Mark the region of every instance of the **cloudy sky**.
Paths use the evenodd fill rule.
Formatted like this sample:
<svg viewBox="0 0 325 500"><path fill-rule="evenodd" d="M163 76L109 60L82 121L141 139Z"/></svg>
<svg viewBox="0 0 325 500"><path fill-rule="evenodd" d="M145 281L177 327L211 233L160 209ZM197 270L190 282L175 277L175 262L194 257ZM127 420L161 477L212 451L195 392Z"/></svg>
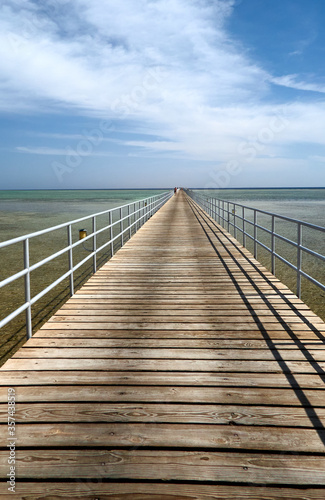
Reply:
<svg viewBox="0 0 325 500"><path fill-rule="evenodd" d="M0 10L0 109L1 189L68 188L168 187L176 185L196 187L247 187L324 186L325 152L325 1L319 0L113 0L2 0Z"/></svg>

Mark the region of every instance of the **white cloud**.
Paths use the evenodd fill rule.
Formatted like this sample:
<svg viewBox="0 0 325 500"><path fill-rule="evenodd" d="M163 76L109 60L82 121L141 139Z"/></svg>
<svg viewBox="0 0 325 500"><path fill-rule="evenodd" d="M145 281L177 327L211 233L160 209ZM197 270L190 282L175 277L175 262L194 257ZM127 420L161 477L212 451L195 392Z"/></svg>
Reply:
<svg viewBox="0 0 325 500"><path fill-rule="evenodd" d="M245 59L231 43L223 29L225 18L230 15L233 2L229 0L216 0L213 4L207 0L194 1L174 0L141 1L125 0L122 4L111 0L76 1L72 4L73 10L66 19L74 18L74 22L63 21L58 12L56 17L51 19L35 9L35 4L27 1L9 1L2 7L0 45L2 89L13 102L29 103L34 102L37 107L50 104L88 110L98 114L109 113L118 116L126 98L128 102L128 114L136 117L144 115L148 119L158 111L160 105L171 107L210 105L224 104L224 100L239 100L250 96L257 80L265 80L265 73ZM150 72L163 67L165 78L150 85L150 92L146 87ZM68 32L63 34L62 23Z"/></svg>
<svg viewBox="0 0 325 500"><path fill-rule="evenodd" d="M325 84L321 84L306 82L299 80L298 81L299 75L288 75L280 77L276 77L271 79L272 83L277 85L295 89L299 90L317 92L321 93L325 93Z"/></svg>
<svg viewBox="0 0 325 500"><path fill-rule="evenodd" d="M48 11L29 0L5 0L0 9L0 110L19 112L42 111L76 113L94 117L120 120L127 127L130 120L141 133L158 136L162 140L123 141L131 154L140 151L151 154L157 152L191 159L222 162L234 159L243 162L247 161L239 149L242 143L255 144L258 156L281 156L289 144L305 141L324 143L323 128L324 104L294 103L287 107L285 127L275 123L283 113L280 105L266 104L272 90L270 83L302 90L324 92L325 88L321 84L307 83L297 75L289 75L275 78L248 57L241 47L231 40L225 25L235 5L235 0L125 0L76 0L72 2L56 0ZM66 155L64 147L20 147L16 151L33 154ZM82 134L77 133L48 139L77 140L83 138ZM267 129L272 131L275 127L271 141L267 139Z"/></svg>
<svg viewBox="0 0 325 500"><path fill-rule="evenodd" d="M89 151L87 150L83 152L78 153L77 154L73 148L61 148L39 147L31 147L19 146L15 148L16 152L20 153L37 155L56 156L66 156L72 154L82 156L102 156L100 157L112 156L112 153L108 152L95 151L90 147Z"/></svg>

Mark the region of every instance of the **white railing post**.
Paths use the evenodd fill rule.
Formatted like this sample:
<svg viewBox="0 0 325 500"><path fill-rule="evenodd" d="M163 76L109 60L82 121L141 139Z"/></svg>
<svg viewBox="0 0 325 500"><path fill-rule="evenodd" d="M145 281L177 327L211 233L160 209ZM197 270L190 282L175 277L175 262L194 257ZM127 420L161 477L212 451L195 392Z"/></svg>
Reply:
<svg viewBox="0 0 325 500"><path fill-rule="evenodd" d="M302 258L302 252L301 248L302 244L302 226L299 222L297 228L297 294L298 298L301 298L301 278Z"/></svg>
<svg viewBox="0 0 325 500"><path fill-rule="evenodd" d="M123 210L124 209L120 208L120 225L121 241L121 247L123 246L124 242L124 236L123 232L124 228L123 219Z"/></svg>
<svg viewBox="0 0 325 500"><path fill-rule="evenodd" d="M113 230L113 212L112 209L109 213L109 219L110 231L111 249L111 257L113 257L114 253L114 248L113 235L114 231Z"/></svg>
<svg viewBox="0 0 325 500"><path fill-rule="evenodd" d="M97 269L97 244L96 225L96 217L92 217L92 223L93 241L93 253L94 251L93 260L93 273L96 273Z"/></svg>
<svg viewBox="0 0 325 500"><path fill-rule="evenodd" d="M130 215L130 203L128 206L128 218L129 234L129 239L131 238L132 234L131 222Z"/></svg>
<svg viewBox="0 0 325 500"><path fill-rule="evenodd" d="M74 294L74 282L73 263L73 253L72 242L73 244L72 237L72 229L71 224L69 224L67 230L68 228L68 243L69 251L68 249L69 266L69 270L71 273L69 278L70 280L70 295L73 296Z"/></svg>
<svg viewBox="0 0 325 500"><path fill-rule="evenodd" d="M243 234L243 246L246 247L246 232L245 215L245 209L246 208L242 207L242 218Z"/></svg>
<svg viewBox="0 0 325 500"><path fill-rule="evenodd" d="M27 339L30 339L32 336L32 318L31 301L30 278L30 268L29 245L29 240L27 237L24 241L24 267L27 271L27 272L24 278L25 288L25 302L29 304L26 310L26 327Z"/></svg>
<svg viewBox="0 0 325 500"><path fill-rule="evenodd" d="M257 212L258 211L254 210L254 244L254 258L257 259Z"/></svg>
<svg viewBox="0 0 325 500"><path fill-rule="evenodd" d="M274 276L275 274L275 217L276 216L272 215L271 240L271 271Z"/></svg>

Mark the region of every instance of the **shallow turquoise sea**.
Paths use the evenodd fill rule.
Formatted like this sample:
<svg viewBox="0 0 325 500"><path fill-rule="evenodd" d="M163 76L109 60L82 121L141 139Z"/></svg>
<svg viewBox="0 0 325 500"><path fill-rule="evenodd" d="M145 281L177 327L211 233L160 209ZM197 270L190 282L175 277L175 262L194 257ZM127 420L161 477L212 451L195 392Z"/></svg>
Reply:
<svg viewBox="0 0 325 500"><path fill-rule="evenodd" d="M160 190L52 190L0 191L0 241L2 241L53 226L122 205L164 192L169 189Z"/></svg>
<svg viewBox="0 0 325 500"><path fill-rule="evenodd" d="M309 188L291 189L223 189L197 190L200 194L234 202L239 204L256 208L307 222L325 227L325 188L317 188L313 189Z"/></svg>
<svg viewBox="0 0 325 500"><path fill-rule="evenodd" d="M0 241L18 236L105 210L163 192L169 189L151 190L52 190L0 191ZM325 227L325 187L315 189L234 189L198 190L199 193L257 208L308 222Z"/></svg>

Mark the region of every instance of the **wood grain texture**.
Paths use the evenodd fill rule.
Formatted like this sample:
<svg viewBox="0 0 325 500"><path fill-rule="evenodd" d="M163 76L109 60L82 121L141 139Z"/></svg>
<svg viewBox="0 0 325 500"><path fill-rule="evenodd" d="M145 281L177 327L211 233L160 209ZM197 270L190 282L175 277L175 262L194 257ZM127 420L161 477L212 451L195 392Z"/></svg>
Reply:
<svg viewBox="0 0 325 500"><path fill-rule="evenodd" d="M16 432L17 442L24 442L24 446L40 448L44 446L51 447L128 447L180 448L189 449L242 449L260 451L285 452L289 449L293 452L321 453L325 450L323 443L325 431L312 429L297 429L277 427L269 427L214 425L196 424L194 428L189 424L141 423L97 423L89 428L89 423L42 423L17 425ZM8 443L8 430L6 425L0 427L0 447L5 447Z"/></svg>
<svg viewBox="0 0 325 500"><path fill-rule="evenodd" d="M5 394L6 387L19 384L19 395L23 392L22 388L26 386L38 386L38 390L44 392L44 386L48 386L48 390L51 390L51 386L68 386L72 384L92 386L102 385L111 386L140 386L145 384L146 386L197 387L216 387L245 388L251 387L258 388L272 388L276 391L283 389L325 389L322 377L315 375L297 374L293 375L283 374L267 374L251 373L244 376L240 373L194 372L160 372L108 371L72 371L68 370L59 372L45 370L41 372L25 370L17 379L17 371L3 371L1 372L0 387L0 399L1 393Z"/></svg>
<svg viewBox="0 0 325 500"><path fill-rule="evenodd" d="M21 479L88 479L107 480L112 479L129 480L198 481L204 484L212 481L219 482L245 483L250 486L255 483L257 485L308 485L325 487L325 458L317 456L298 456L283 454L260 454L221 452L187 451L139 450L134 448L129 450L114 449L108 450L62 450L55 455L52 450L17 450L17 465ZM6 452L0 451L0 473L2 477L6 470Z"/></svg>
<svg viewBox="0 0 325 500"><path fill-rule="evenodd" d="M204 485L200 484L170 484L156 483L118 482L106 483L91 479L87 480L78 479L73 482L57 482L37 483L20 481L16 487L16 494L11 494L9 498L32 500L55 500L62 498L77 500L92 500L96 499L105 500L324 500L324 489L304 488L261 487L243 486L231 486L219 484ZM0 493L0 500L7 500L9 495Z"/></svg>
<svg viewBox="0 0 325 500"><path fill-rule="evenodd" d="M292 389L233 387L214 387L160 386L156 387L131 385L126 381L127 385L120 386L92 385L79 385L75 379L75 385L69 386L55 384L47 386L25 386L17 387L16 396L16 401L30 403L40 401L44 403L50 402L107 401L121 402L125 401L132 402L152 402L165 403L169 402L176 403L182 402L186 404L195 402L207 404L208 403L247 405L301 406L305 408L316 407L324 407L325 390L303 389L299 387ZM0 390L0 402L7 402L7 388L3 386Z"/></svg>
<svg viewBox="0 0 325 500"><path fill-rule="evenodd" d="M9 498L41 499L179 500L235 499L239 500L324 499L325 482L325 324L299 299L181 191L150 219L0 370L0 475L5 478L8 471L8 387L15 390L17 489ZM0 499L9 499L4 478L0 484Z"/></svg>
<svg viewBox="0 0 325 500"><path fill-rule="evenodd" d="M305 407L229 405L225 404L207 404L151 403L105 403L96 401L87 403L78 402L54 403L18 403L16 407L16 418L21 423L39 423L56 422L61 423L76 422L80 423L84 422L143 423L212 424L218 425L223 424L249 426L265 426L317 428L322 429L325 423L325 408L313 407L312 411ZM7 414L7 404L0 404L0 422L5 422ZM94 403L97 407L94 412Z"/></svg>

